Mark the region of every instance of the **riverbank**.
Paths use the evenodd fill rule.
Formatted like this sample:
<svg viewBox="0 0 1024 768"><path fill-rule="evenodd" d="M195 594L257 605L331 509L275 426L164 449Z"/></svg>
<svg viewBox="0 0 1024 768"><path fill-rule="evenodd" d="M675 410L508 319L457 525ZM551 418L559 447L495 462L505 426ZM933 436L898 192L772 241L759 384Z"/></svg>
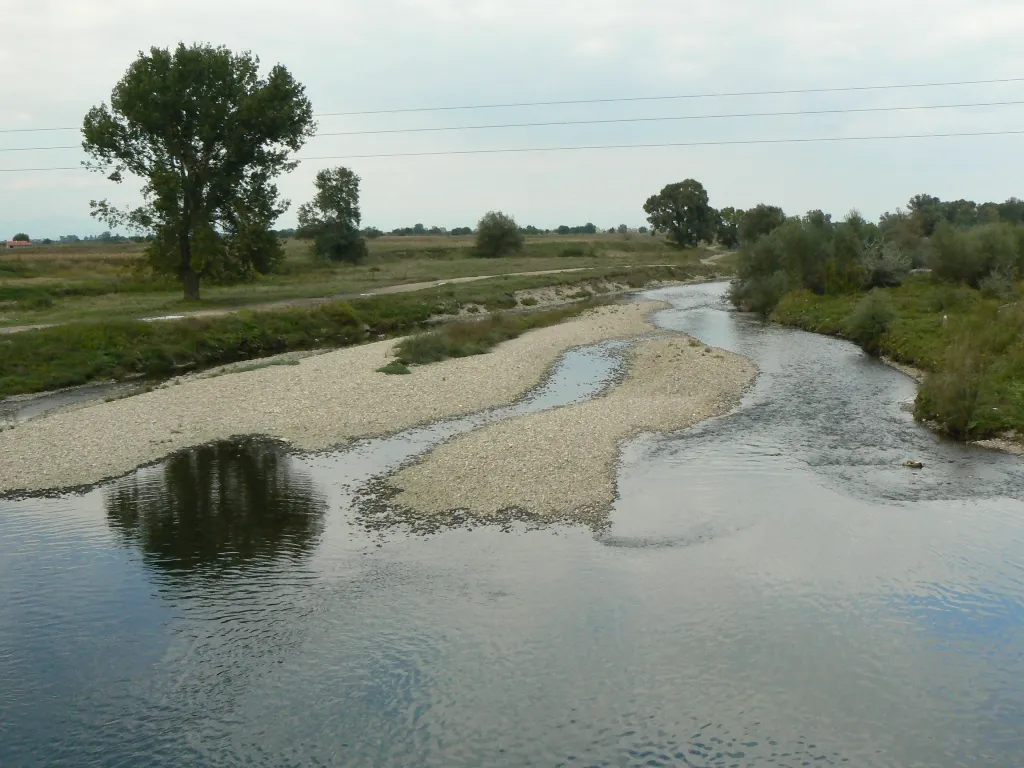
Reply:
<svg viewBox="0 0 1024 768"><path fill-rule="evenodd" d="M239 361L264 358L290 351L347 347L405 334L470 313L533 309L544 303L523 293L541 287L552 287L559 295L554 303L580 302L609 292L609 284L635 290L645 286L696 279L707 273L694 268L665 266L493 278L471 282L439 284L419 291L369 296L302 307L240 312L228 315L147 321L118 319L73 323L0 337L0 399L12 395L45 392L89 383L163 378Z"/></svg>
<svg viewBox="0 0 1024 768"><path fill-rule="evenodd" d="M402 470L388 481L391 507L397 520L441 518L452 513L490 521L512 509L521 510L531 517L551 521L581 522L599 527L615 497L616 469L621 443L643 432L674 432L733 409L756 376L756 365L740 355L707 347L682 335L641 342L629 351L626 378L605 395L587 402L505 420L456 438L433 451L420 462Z"/></svg>
<svg viewBox="0 0 1024 768"><path fill-rule="evenodd" d="M915 407L915 418L954 438L992 448L1018 445L1024 430L1024 353L1024 306L1011 298L988 297L972 287L938 282L926 277L915 277L894 288L877 289L892 315L878 344L884 359L920 382ZM850 338L849 318L865 294L817 295L807 291L795 291L784 296L770 317L781 324L843 338Z"/></svg>
<svg viewBox="0 0 1024 768"><path fill-rule="evenodd" d="M273 365L216 376L175 379L148 393L74 410L51 413L0 433L0 493L83 486L121 474L185 448L242 435L260 434L284 440L303 450L325 449L355 438L394 433L421 424L470 413L513 402L538 384L563 352L570 348L611 339L629 338L655 330L647 316L664 305L657 301L599 307L561 324L534 330L479 356L454 359L414 368L411 376L387 376L376 370L392 360L396 341L382 341L308 357L290 365Z"/></svg>

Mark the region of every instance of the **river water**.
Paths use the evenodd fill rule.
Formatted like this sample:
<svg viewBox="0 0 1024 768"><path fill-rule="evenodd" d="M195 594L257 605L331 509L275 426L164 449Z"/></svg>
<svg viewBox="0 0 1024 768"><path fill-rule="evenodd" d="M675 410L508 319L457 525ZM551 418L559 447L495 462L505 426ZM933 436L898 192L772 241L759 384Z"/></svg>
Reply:
<svg viewBox="0 0 1024 768"><path fill-rule="evenodd" d="M296 456L273 443L252 440L200 448L82 494L0 501L0 766L42 765L495 766L1021 766L1024 761L1024 467L1019 459L944 442L916 424L900 405L914 396L913 382L840 341L770 326L725 310L722 284L657 290L674 307L657 315L658 324L752 357L763 372L739 410L679 434L638 440L625 447L612 523L603 531L515 522L423 531L377 524L357 500L368 482L449 436L497 418L590 398L617 374L621 344L569 353L546 386L516 406L326 453ZM921 472L902 468L906 458L924 462Z"/></svg>

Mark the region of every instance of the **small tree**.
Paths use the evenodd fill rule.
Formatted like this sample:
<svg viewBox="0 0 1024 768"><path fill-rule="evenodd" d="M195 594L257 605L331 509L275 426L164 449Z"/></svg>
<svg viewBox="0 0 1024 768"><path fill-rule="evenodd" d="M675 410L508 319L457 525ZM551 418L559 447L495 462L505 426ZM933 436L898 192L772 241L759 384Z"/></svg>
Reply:
<svg viewBox="0 0 1024 768"><path fill-rule="evenodd" d="M626 224L621 224L617 227L617 231L619 235L620 234L624 235L628 233L628 228Z"/></svg>
<svg viewBox="0 0 1024 768"><path fill-rule="evenodd" d="M660 193L649 198L644 205L644 210L648 215L648 220L654 229L666 231L679 248L695 247L702 241L709 241L713 238L717 216L714 210L709 204L707 192L701 183L691 178L682 182L665 186Z"/></svg>
<svg viewBox="0 0 1024 768"><path fill-rule="evenodd" d="M359 206L359 177L348 168L338 167L331 169L323 169L317 173L314 183L317 190L313 200L300 206L298 213L299 229L303 236L314 238L314 251L319 257L338 262L359 263L367 256L367 248L364 237L359 228L361 217Z"/></svg>
<svg viewBox="0 0 1024 768"><path fill-rule="evenodd" d="M498 257L511 253L522 251L524 239L513 217L497 211L492 211L485 214L480 220L477 226L477 234L476 247L478 255L490 258Z"/></svg>
<svg viewBox="0 0 1024 768"><path fill-rule="evenodd" d="M739 243L739 223L743 213L730 206L720 210L717 223L717 241L725 248L735 248Z"/></svg>
<svg viewBox="0 0 1024 768"><path fill-rule="evenodd" d="M29 235L23 232L19 232L14 235L12 239L16 241L30 241Z"/></svg>
<svg viewBox="0 0 1024 768"><path fill-rule="evenodd" d="M877 357L881 355L881 342L895 315L890 303L885 295L876 290L873 290L861 300L846 321L847 332L852 341L856 343L870 356Z"/></svg>

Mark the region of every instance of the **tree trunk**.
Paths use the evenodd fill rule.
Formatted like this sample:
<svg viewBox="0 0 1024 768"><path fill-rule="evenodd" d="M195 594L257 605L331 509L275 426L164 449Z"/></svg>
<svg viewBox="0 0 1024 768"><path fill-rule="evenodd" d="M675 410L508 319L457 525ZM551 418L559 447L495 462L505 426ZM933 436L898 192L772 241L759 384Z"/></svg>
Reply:
<svg viewBox="0 0 1024 768"><path fill-rule="evenodd" d="M190 269L183 271L184 299L198 301L200 298L200 275Z"/></svg>

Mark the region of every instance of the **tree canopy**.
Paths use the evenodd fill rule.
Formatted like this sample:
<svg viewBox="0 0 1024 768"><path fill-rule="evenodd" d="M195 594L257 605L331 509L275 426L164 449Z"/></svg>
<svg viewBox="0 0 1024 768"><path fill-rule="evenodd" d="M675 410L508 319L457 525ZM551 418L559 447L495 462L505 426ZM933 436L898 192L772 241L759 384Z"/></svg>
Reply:
<svg viewBox="0 0 1024 768"><path fill-rule="evenodd" d="M688 179L682 182L665 186L659 194L650 197L644 204L644 210L648 215L648 220L656 231L667 231L671 239L681 248L694 247L703 241L710 241L714 236L717 217L716 211L710 206L707 192L701 183L693 179Z"/></svg>
<svg viewBox="0 0 1024 768"><path fill-rule="evenodd" d="M30 241L29 235L23 232L19 232L14 235L12 239L15 241Z"/></svg>
<svg viewBox="0 0 1024 768"><path fill-rule="evenodd" d="M733 248L737 246L739 242L739 223L743 213L731 206L720 209L717 224L717 239L720 244L727 248Z"/></svg>
<svg viewBox="0 0 1024 768"><path fill-rule="evenodd" d="M357 263L363 260L368 253L363 234L359 228L361 217L359 206L359 190L360 178L347 167L319 170L314 183L317 191L313 200L300 206L298 212L299 232L302 236L315 238L314 249L318 256L334 261Z"/></svg>
<svg viewBox="0 0 1024 768"><path fill-rule="evenodd" d="M247 51L236 55L224 47L179 44L175 50L156 48L140 55L113 89L110 102L91 109L83 121L83 147L89 157L88 166L120 184L127 173L142 179L143 206L121 211L106 201L92 201L93 215L114 225L126 225L154 236L147 253L156 270L177 274L183 282L185 299L199 299L200 277L267 272L281 256L281 247L270 226L289 204L281 199L273 178L295 166L288 158L315 132L311 105L302 87L282 65L274 66L265 78L260 76L258 58Z"/></svg>
<svg viewBox="0 0 1024 768"><path fill-rule="evenodd" d="M786 216L782 208L764 204L760 204L743 212L738 222L738 231L739 241L745 243L754 243L761 237L770 233L781 226L786 220Z"/></svg>

